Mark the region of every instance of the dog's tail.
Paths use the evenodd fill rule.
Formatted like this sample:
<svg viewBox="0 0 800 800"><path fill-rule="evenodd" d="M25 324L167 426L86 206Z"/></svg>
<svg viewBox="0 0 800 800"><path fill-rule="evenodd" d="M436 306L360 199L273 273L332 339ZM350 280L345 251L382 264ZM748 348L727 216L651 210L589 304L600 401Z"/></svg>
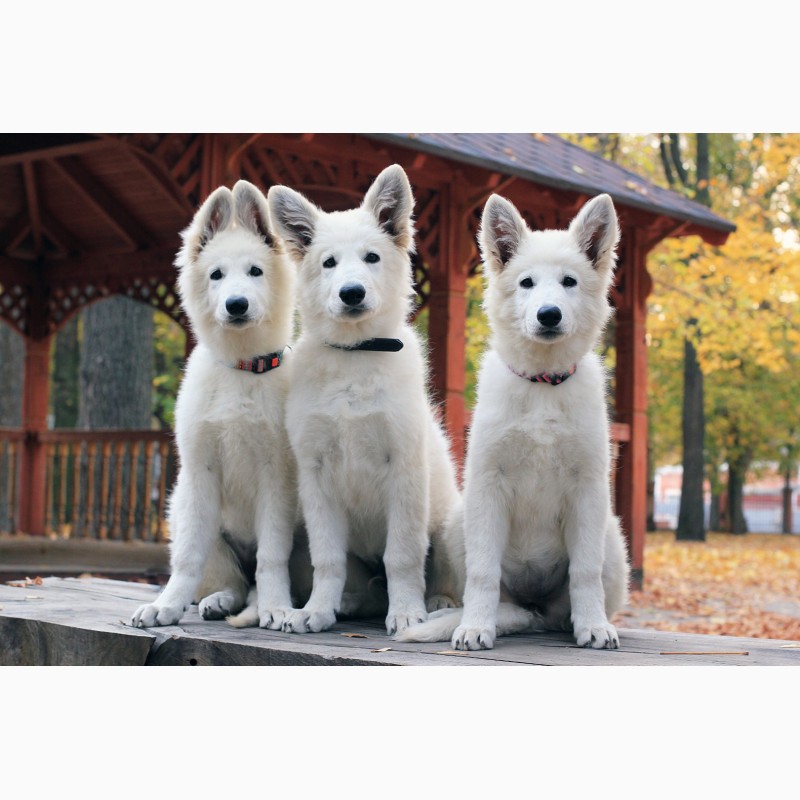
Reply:
<svg viewBox="0 0 800 800"><path fill-rule="evenodd" d="M257 606L257 592L255 588L251 588L248 595L245 607L237 614L226 617L226 622L237 628L252 627L259 625L259 616Z"/></svg>
<svg viewBox="0 0 800 800"><path fill-rule="evenodd" d="M450 641L463 616L463 608L446 608L431 613L426 621L412 626L395 635L394 640L404 642L429 642ZM545 629L541 616L511 603L500 603L498 607L496 631L497 636Z"/></svg>
<svg viewBox="0 0 800 800"><path fill-rule="evenodd" d="M426 621L410 626L392 637L397 641L408 642L430 642L449 641L460 623L464 608L444 608L430 613Z"/></svg>

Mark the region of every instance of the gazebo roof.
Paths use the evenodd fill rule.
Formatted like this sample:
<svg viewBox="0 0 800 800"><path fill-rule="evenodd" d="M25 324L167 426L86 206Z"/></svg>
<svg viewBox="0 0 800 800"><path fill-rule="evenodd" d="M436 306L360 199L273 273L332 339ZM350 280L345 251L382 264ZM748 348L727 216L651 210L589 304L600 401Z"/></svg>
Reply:
<svg viewBox="0 0 800 800"><path fill-rule="evenodd" d="M726 233L735 232L736 226L701 205L677 193L652 184L633 172L587 151L554 134L531 133L395 133L369 135L374 138L465 163L514 175L533 182L555 188L594 194L606 192L618 203Z"/></svg>

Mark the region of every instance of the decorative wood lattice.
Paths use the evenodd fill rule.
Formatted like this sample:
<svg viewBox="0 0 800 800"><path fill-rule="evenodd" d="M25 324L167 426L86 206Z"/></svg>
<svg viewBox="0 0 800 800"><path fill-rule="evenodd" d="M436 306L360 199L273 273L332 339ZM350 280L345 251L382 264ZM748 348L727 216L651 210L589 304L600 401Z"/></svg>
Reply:
<svg viewBox="0 0 800 800"><path fill-rule="evenodd" d="M29 299L27 289L17 284L7 285L0 283L0 317L7 321L11 326L23 335L27 334L27 323Z"/></svg>
<svg viewBox="0 0 800 800"><path fill-rule="evenodd" d="M90 303L116 295L122 295L149 305L161 311L181 325L184 329L188 329L188 320L180 305L175 285L170 285L157 278L134 278L129 285L105 286L98 286L91 284L83 286L72 285L68 287L53 287L48 300L48 333L54 333L74 314Z"/></svg>

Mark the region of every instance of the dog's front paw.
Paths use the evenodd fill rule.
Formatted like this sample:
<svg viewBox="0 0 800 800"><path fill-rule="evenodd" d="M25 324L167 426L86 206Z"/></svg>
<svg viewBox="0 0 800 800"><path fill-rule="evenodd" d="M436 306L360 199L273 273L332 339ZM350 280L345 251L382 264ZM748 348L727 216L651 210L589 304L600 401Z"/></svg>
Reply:
<svg viewBox="0 0 800 800"><path fill-rule="evenodd" d="M417 609L403 609L396 611L390 611L386 618L386 629L389 636L400 633L412 625L423 622L427 619L427 613L423 608Z"/></svg>
<svg viewBox="0 0 800 800"><path fill-rule="evenodd" d="M293 610L290 608L267 607L258 609L259 623L260 628L279 631L283 629L283 625Z"/></svg>
<svg viewBox="0 0 800 800"><path fill-rule="evenodd" d="M619 640L617 632L614 626L607 622L597 622L589 624L574 624L573 628L575 637L578 645L582 647L590 646L595 649L617 649L619 646Z"/></svg>
<svg viewBox="0 0 800 800"><path fill-rule="evenodd" d="M435 594L426 600L426 605L428 613L433 612L438 610L450 608L456 608L460 606L453 598L448 595L440 594Z"/></svg>
<svg viewBox="0 0 800 800"><path fill-rule="evenodd" d="M495 636L495 627L472 627L461 625L455 630L451 643L454 650L468 650L491 649L493 648Z"/></svg>
<svg viewBox="0 0 800 800"><path fill-rule="evenodd" d="M162 606L155 603L140 606L133 615L131 619L131 626L140 628L160 626L165 626L177 624L185 612L185 608L181 606Z"/></svg>
<svg viewBox="0 0 800 800"><path fill-rule="evenodd" d="M303 609L289 611L282 624L281 630L285 632L296 633L321 632L330 628L336 623L336 616L334 610L324 610L320 611Z"/></svg>
<svg viewBox="0 0 800 800"><path fill-rule="evenodd" d="M211 620L224 619L234 614L238 613L241 609L241 604L231 591L221 591L212 594L202 599L198 606L199 615L205 620Z"/></svg>

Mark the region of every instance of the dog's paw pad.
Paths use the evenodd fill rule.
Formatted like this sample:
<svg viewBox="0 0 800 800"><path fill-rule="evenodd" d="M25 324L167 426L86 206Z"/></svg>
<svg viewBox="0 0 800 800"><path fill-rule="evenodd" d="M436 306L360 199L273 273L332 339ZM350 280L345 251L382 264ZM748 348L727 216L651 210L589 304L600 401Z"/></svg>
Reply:
<svg viewBox="0 0 800 800"><path fill-rule="evenodd" d="M619 646L619 638L615 627L608 622L591 625L579 626L575 626L574 631L577 644L582 647L590 647L594 649L617 649Z"/></svg>
<svg viewBox="0 0 800 800"><path fill-rule="evenodd" d="M298 633L321 632L330 628L336 623L336 614L332 611L316 611L296 610L289 613L282 624L281 630L285 632Z"/></svg>
<svg viewBox="0 0 800 800"><path fill-rule="evenodd" d="M210 595L202 599L198 605L198 611L200 616L205 620L212 620L223 619L234 614L240 610L240 604L238 604L233 594L225 591L221 591Z"/></svg>
<svg viewBox="0 0 800 800"><path fill-rule="evenodd" d="M259 627L271 630L282 630L287 618L291 612L291 609L273 608L269 609L259 610Z"/></svg>
<svg viewBox="0 0 800 800"><path fill-rule="evenodd" d="M386 618L386 629L389 636L401 633L408 628L413 625L426 621L428 617L426 612L422 609L416 610L408 610L397 613L389 613Z"/></svg>
<svg viewBox="0 0 800 800"><path fill-rule="evenodd" d="M459 626L454 633L451 642L453 649L458 650L469 650L492 649L494 645L495 631L487 627L471 627Z"/></svg>
<svg viewBox="0 0 800 800"><path fill-rule="evenodd" d="M131 626L143 628L147 627L166 626L177 624L185 611L184 607L164 606L160 606L154 603L141 606L133 615L131 621Z"/></svg>
<svg viewBox="0 0 800 800"><path fill-rule="evenodd" d="M430 613L439 610L458 607L458 603L450 596L441 594L436 594L428 598L426 602L427 611Z"/></svg>

